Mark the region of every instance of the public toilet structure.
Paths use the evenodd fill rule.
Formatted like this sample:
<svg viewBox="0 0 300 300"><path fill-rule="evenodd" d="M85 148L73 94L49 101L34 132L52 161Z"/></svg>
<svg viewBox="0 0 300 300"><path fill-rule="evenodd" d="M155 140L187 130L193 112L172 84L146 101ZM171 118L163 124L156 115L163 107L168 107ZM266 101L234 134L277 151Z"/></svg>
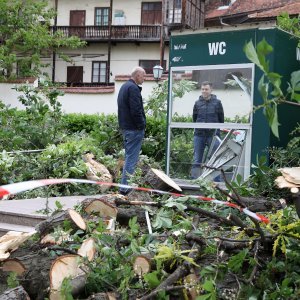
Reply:
<svg viewBox="0 0 300 300"><path fill-rule="evenodd" d="M190 172L193 160L193 133L195 128L209 128L221 131L221 144L215 152L211 153L212 146L205 154L203 163L215 167L222 167L230 179L234 179L239 173L244 180L251 174L251 163L256 163L257 155L267 155L266 150L270 147L284 147L291 137L290 133L300 121L300 107L288 104L278 105L279 129L280 140L274 137L261 108L253 113L254 107L261 105L263 101L258 89L258 83L263 73L259 68L249 61L243 49L251 39L255 47L264 38L273 48L273 52L267 56L271 72L282 74L282 90L286 92L291 73L300 69L300 50L297 46L298 41L289 34L276 28L257 27L237 28L210 29L190 32L179 32L172 35L170 39L168 113L168 130L166 172L171 178L190 179ZM192 116L194 104L201 94L201 85L202 81L210 81L213 85L213 92L222 103L224 109L225 123L193 123ZM184 84L192 84L195 88L181 97L176 97L178 93L178 83L184 80ZM213 180L219 172L207 168L202 171L200 178Z"/></svg>

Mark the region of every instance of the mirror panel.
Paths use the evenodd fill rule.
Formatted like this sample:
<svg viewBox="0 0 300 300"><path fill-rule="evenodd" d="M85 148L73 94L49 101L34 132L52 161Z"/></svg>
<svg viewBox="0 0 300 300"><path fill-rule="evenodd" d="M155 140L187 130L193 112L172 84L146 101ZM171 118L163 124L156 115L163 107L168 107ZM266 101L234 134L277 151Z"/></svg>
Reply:
<svg viewBox="0 0 300 300"><path fill-rule="evenodd" d="M212 83L212 91L222 103L224 111L225 123L240 123L247 124L251 123L253 80L253 68L252 64L244 64L240 65L207 66L189 67L180 67L171 69L171 85L172 91L170 105L170 114L171 122L178 122L178 118L183 117L187 117L186 122L192 122L192 114L194 104L201 94L201 82L208 81ZM192 90L185 93L182 92L185 86L193 86Z"/></svg>
<svg viewBox="0 0 300 300"><path fill-rule="evenodd" d="M239 173L244 180L245 169L245 147L247 140L249 140L248 133L249 129L233 129L219 128L220 135L212 138L206 146L204 150L202 164L196 163L194 161L194 147L195 143L194 136L194 128L171 128L170 133L169 175L173 178L184 179L198 179L211 180L220 182L224 182L224 176L221 175L220 169L224 169L225 173L226 179L231 180L235 178ZM212 128L211 130L216 130L216 128Z"/></svg>

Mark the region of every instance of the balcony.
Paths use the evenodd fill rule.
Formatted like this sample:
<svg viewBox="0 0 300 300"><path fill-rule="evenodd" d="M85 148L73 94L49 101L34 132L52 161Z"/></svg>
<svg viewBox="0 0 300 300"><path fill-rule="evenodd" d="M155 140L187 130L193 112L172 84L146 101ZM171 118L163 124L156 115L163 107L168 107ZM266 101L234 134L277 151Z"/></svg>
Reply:
<svg viewBox="0 0 300 300"><path fill-rule="evenodd" d="M109 26L61 26L51 27L52 32L56 31L60 31L64 37L77 36L83 40L91 42L95 41L96 42L107 41L110 39L114 42L159 42L161 34L161 25L127 25L125 26L111 26L111 39L110 36L110 30Z"/></svg>

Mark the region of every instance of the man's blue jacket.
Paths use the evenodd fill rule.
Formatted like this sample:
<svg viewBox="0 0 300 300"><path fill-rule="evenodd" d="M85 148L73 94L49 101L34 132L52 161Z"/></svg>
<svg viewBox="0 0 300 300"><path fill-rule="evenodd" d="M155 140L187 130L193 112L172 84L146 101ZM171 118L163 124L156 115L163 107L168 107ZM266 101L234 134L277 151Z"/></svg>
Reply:
<svg viewBox="0 0 300 300"><path fill-rule="evenodd" d="M145 129L146 123L146 119L142 99L141 92L141 88L133 81L135 80L130 79L121 86L118 96L118 117L119 127L124 130L141 130Z"/></svg>
<svg viewBox="0 0 300 300"><path fill-rule="evenodd" d="M193 109L193 122L212 123L224 123L224 114L223 107L221 102L216 96L212 94L210 100L205 100L201 95L199 98L195 103ZM200 136L212 136L216 130L214 129L201 129L197 128L196 130L195 128L194 134ZM217 134L219 134L219 131L217 131Z"/></svg>

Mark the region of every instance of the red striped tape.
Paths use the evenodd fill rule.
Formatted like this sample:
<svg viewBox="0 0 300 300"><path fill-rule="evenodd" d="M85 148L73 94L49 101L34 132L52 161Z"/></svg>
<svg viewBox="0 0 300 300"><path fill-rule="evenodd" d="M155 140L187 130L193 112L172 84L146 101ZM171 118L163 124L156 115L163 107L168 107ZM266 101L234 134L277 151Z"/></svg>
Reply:
<svg viewBox="0 0 300 300"><path fill-rule="evenodd" d="M177 193L163 191L149 188L132 186L125 185L114 183L95 181L83 179L65 179L45 179L39 180L27 181L0 186L0 197L6 196L11 194L15 194L40 187L54 184L69 183L84 183L91 184L104 185L124 188L127 189L133 189L148 192L153 192L161 194L168 194L175 197L189 197L198 199L204 201L208 201L220 205L222 205L234 208L257 220L266 224L267 224L271 221L267 217L250 211L246 208L243 208L233 203L219 200L208 197L197 195L188 195Z"/></svg>

